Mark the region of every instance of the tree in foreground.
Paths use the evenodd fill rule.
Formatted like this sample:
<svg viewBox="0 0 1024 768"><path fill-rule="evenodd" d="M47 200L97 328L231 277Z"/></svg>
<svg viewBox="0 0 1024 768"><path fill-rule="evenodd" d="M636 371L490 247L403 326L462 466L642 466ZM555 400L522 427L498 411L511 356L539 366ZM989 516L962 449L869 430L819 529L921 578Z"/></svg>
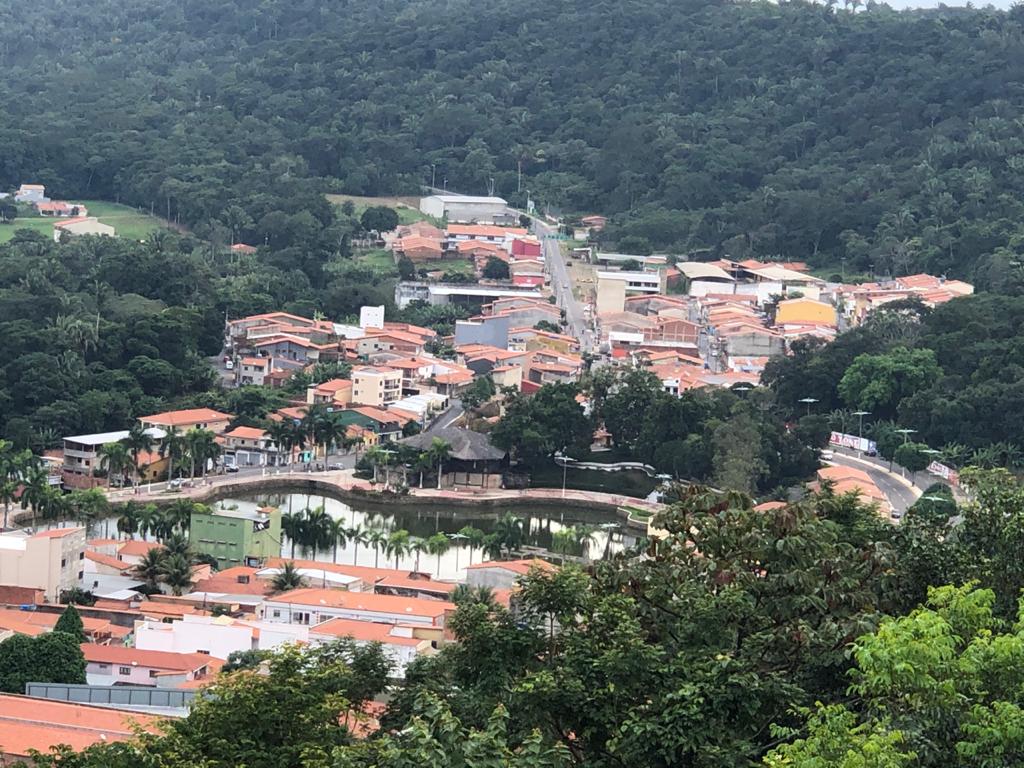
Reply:
<svg viewBox="0 0 1024 768"><path fill-rule="evenodd" d="M86 636L83 622L79 613L73 604L66 607L54 626L53 632L63 632L68 634L75 638L80 643L86 642Z"/></svg>

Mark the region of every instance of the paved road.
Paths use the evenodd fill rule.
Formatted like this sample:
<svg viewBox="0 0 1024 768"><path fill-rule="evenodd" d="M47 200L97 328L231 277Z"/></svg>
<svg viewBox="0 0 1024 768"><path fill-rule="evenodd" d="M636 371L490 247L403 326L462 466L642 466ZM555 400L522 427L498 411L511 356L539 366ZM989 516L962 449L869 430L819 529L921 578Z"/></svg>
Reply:
<svg viewBox="0 0 1024 768"><path fill-rule="evenodd" d="M837 464L862 470L873 480L881 491L886 495L895 514L901 516L908 508L914 504L921 492L920 488L915 488L907 485L905 480L897 473L889 471L872 463L866 462L839 452L835 452L832 461Z"/></svg>
<svg viewBox="0 0 1024 768"><path fill-rule="evenodd" d="M545 257L546 267L551 277L552 290L557 300L557 305L565 311L569 333L580 341L581 351L586 352L593 351L594 341L592 332L584 315L583 306L575 297L571 288L571 282L559 241L553 239L542 239ZM534 227L537 234L542 238L546 235L556 233L558 228L544 223L538 219L534 219Z"/></svg>

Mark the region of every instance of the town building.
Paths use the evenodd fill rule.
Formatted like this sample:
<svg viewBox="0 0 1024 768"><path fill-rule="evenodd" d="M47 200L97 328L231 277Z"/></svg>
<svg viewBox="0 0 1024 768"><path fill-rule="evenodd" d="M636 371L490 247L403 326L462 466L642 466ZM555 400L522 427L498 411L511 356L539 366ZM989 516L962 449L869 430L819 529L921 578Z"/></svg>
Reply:
<svg viewBox="0 0 1024 768"><path fill-rule="evenodd" d="M190 543L197 553L210 555L217 559L219 568L228 568L240 565L259 566L268 558L279 554L281 545L281 514L278 508L269 507L254 511L221 509L212 509L208 512L192 511L190 527Z"/></svg>
<svg viewBox="0 0 1024 768"><path fill-rule="evenodd" d="M539 558L505 561L490 561L468 566L466 583L474 587L486 587L496 590L512 589L516 587L519 580L535 569L548 572L556 570L555 566Z"/></svg>
<svg viewBox="0 0 1024 768"><path fill-rule="evenodd" d="M78 587L84 573L84 556L86 540L85 529L80 527L53 529L30 534L20 530L0 533L0 584L41 589L47 602L58 602L62 592Z"/></svg>
<svg viewBox="0 0 1024 768"><path fill-rule="evenodd" d="M9 694L0 694L0 765L34 764L33 753L49 753L52 747L64 745L77 752L98 744L108 744L137 738L136 730L156 731L158 719L148 715L128 712L118 709Z"/></svg>
<svg viewBox="0 0 1024 768"><path fill-rule="evenodd" d="M508 455L506 450L494 446L486 434L455 427L446 427L403 439L400 443L422 451L428 451L436 438L442 440L449 446L449 457L442 465L441 487L500 488L508 462Z"/></svg>
<svg viewBox="0 0 1024 768"><path fill-rule="evenodd" d="M286 644L308 643L308 628L304 626L233 618L226 616L187 615L170 622L148 620L136 623L134 632L136 649L188 654L203 654L225 661L232 652L254 650L275 650Z"/></svg>
<svg viewBox="0 0 1024 768"><path fill-rule="evenodd" d="M106 485L109 479L106 473L101 470L102 461L100 452L103 446L118 442L127 438L130 433L126 430L112 432L70 436L62 438L63 449L62 454L61 476L63 487L71 489L84 489ZM144 482L154 478L160 470L166 471L164 460L159 454L151 451L138 456ZM166 437L166 432L159 428L150 428L145 431L156 443Z"/></svg>
<svg viewBox="0 0 1024 768"><path fill-rule="evenodd" d="M225 466L246 467L278 466L286 463L286 456L280 450L266 431L256 427L238 426L222 435L222 459Z"/></svg>
<svg viewBox="0 0 1024 768"><path fill-rule="evenodd" d="M45 194L45 186L36 184L22 184L16 192L14 198L16 202L31 204L50 202L50 199Z"/></svg>
<svg viewBox="0 0 1024 768"><path fill-rule="evenodd" d="M182 432L186 432L191 429L204 429L220 434L227 430L230 422L234 416L216 411L208 408L198 408L165 412L139 418L140 423L147 428L156 428L164 430L176 429Z"/></svg>
<svg viewBox="0 0 1024 768"><path fill-rule="evenodd" d="M62 237L74 237L90 235L97 236L115 236L116 232L115 228L109 225L100 223L97 217L76 217L57 222L53 225L54 231L53 236L55 242L61 242Z"/></svg>
<svg viewBox="0 0 1024 768"><path fill-rule="evenodd" d="M373 594L334 589L302 588L267 598L260 612L261 618L270 622L279 622L304 626L315 626L331 619L340 618L396 624L420 625L444 627L445 614L455 609L455 604L446 601Z"/></svg>
<svg viewBox="0 0 1024 768"><path fill-rule="evenodd" d="M626 296L638 294L660 294L665 292L665 276L663 272L613 272L597 271L596 310L599 316L608 313L615 313L624 311Z"/></svg>
<svg viewBox="0 0 1024 768"><path fill-rule="evenodd" d="M449 222L468 222L491 223L509 221L514 217L508 206L507 201L499 197L489 196L466 196L442 194L421 198L419 207L421 212L436 219L443 219Z"/></svg>
<svg viewBox="0 0 1024 768"><path fill-rule="evenodd" d="M367 405L382 408L400 399L402 394L402 371L394 368L365 366L357 366L352 369L351 376L351 402L360 405Z"/></svg>
<svg viewBox="0 0 1024 768"><path fill-rule="evenodd" d="M405 625L362 620L335 618L309 628L310 643L329 643L341 638L349 638L358 646L378 642L392 666L391 676L398 679L404 678L405 669L418 655L432 653L433 647L432 640L422 636L424 628L411 624Z"/></svg>
<svg viewBox="0 0 1024 768"><path fill-rule="evenodd" d="M92 643L82 643L81 647L86 663L86 682L91 685L176 687L184 683L207 678L219 670L221 664L210 656L197 653L182 653L146 650L112 645L99 645Z"/></svg>

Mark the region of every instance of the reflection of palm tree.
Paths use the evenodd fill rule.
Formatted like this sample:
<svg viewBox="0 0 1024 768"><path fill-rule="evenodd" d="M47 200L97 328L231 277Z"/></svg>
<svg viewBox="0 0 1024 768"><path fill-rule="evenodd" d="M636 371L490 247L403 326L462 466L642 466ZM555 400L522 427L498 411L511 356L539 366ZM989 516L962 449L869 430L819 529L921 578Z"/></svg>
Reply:
<svg viewBox="0 0 1024 768"><path fill-rule="evenodd" d="M302 530L302 546L312 549L312 559L316 560L317 549L324 549L330 546L329 531L331 520L322 507L311 510L305 510L305 517Z"/></svg>
<svg viewBox="0 0 1024 768"><path fill-rule="evenodd" d="M418 573L420 570L420 555L429 551L426 541L422 538L418 537L414 537L409 542L409 548L410 552L415 554L414 571Z"/></svg>
<svg viewBox="0 0 1024 768"><path fill-rule="evenodd" d="M396 530L389 535L386 548L387 554L395 557L395 570L399 569L399 562L401 558L409 553L409 533L405 530Z"/></svg>
<svg viewBox="0 0 1024 768"><path fill-rule="evenodd" d="M361 526L357 525L347 529L347 535L349 539L354 545L353 565L358 565L358 551L359 545L367 543L367 532Z"/></svg>
<svg viewBox="0 0 1024 768"><path fill-rule="evenodd" d="M496 522L493 533L499 546L508 551L509 555L522 546L524 531L524 521L511 513L507 513Z"/></svg>
<svg viewBox="0 0 1024 768"><path fill-rule="evenodd" d="M291 558L294 559L296 545L302 536L303 524L302 513L296 513L286 512L281 517L281 526L282 530L289 540L291 545Z"/></svg>
<svg viewBox="0 0 1024 768"><path fill-rule="evenodd" d="M441 556L447 552L451 545L450 539L443 533L436 533L428 538L426 542L426 547L428 552L437 556L437 576L440 577L441 563Z"/></svg>
<svg viewBox="0 0 1024 768"><path fill-rule="evenodd" d="M339 518L332 518L328 525L328 537L332 544L333 552L333 561L336 565L339 545L344 548L348 541L348 530L343 519Z"/></svg>
<svg viewBox="0 0 1024 768"><path fill-rule="evenodd" d="M458 532L460 535L465 536L469 549L469 559L471 565L473 558L473 551L475 547L481 547L486 537L486 533L480 529L467 525Z"/></svg>
<svg viewBox="0 0 1024 768"><path fill-rule="evenodd" d="M580 526L570 529L574 531L575 542L582 556L587 560L591 559L589 556L590 545L596 541L596 530L588 526Z"/></svg>
<svg viewBox="0 0 1024 768"><path fill-rule="evenodd" d="M374 549L375 556L374 565L375 569L379 567L379 557L382 550L386 549L388 542L388 536L383 530L377 529L370 529L366 535L366 543Z"/></svg>

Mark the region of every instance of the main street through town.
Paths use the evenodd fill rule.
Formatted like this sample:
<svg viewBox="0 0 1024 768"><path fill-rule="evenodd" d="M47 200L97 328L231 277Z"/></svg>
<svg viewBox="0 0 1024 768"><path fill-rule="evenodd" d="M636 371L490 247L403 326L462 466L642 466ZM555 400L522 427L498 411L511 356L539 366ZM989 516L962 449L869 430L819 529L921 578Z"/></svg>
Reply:
<svg viewBox="0 0 1024 768"><path fill-rule="evenodd" d="M573 293L569 274L559 241L552 236L557 233L557 227L543 222L535 217L534 226L536 233L541 239L543 245L546 267L551 279L552 294L556 297L558 306L565 311L566 321L570 335L579 339L582 352L592 352L594 347L593 333L585 316L583 305L578 301Z"/></svg>

